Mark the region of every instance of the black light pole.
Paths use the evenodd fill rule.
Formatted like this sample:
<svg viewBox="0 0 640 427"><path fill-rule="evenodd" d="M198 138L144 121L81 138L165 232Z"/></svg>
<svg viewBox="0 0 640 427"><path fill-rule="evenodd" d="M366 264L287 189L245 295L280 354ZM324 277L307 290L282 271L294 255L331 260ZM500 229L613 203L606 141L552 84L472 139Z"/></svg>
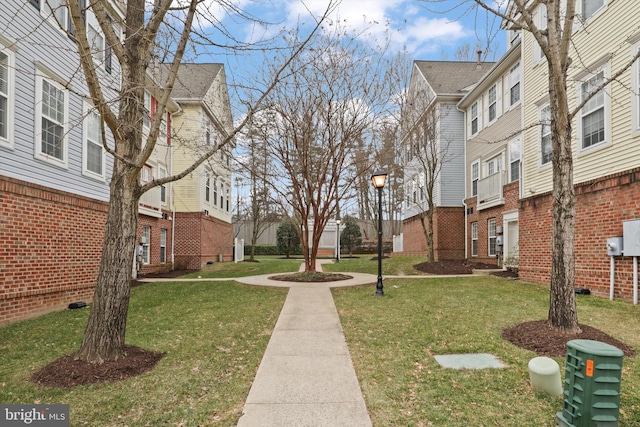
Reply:
<svg viewBox="0 0 640 427"><path fill-rule="evenodd" d="M378 274L376 288L376 296L380 297L384 296L382 277L382 190L384 186L387 174L381 171L376 171L371 177L373 185L378 191Z"/></svg>
<svg viewBox="0 0 640 427"><path fill-rule="evenodd" d="M340 226L341 222L340 218L335 219L336 224L337 238L336 258L336 262L339 263L340 259Z"/></svg>

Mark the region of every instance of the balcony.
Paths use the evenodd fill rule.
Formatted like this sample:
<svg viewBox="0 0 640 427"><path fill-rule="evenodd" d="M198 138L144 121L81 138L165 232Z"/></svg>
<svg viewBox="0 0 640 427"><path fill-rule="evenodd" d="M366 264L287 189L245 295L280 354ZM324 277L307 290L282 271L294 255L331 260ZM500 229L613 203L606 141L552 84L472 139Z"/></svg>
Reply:
<svg viewBox="0 0 640 427"><path fill-rule="evenodd" d="M139 213L149 216L158 218L162 217L161 202L161 189L159 186L151 189L142 195L139 202Z"/></svg>
<svg viewBox="0 0 640 427"><path fill-rule="evenodd" d="M480 210L499 205L504 203L503 186L506 182L506 171L501 171L479 180L478 182L477 197L478 204L476 209Z"/></svg>

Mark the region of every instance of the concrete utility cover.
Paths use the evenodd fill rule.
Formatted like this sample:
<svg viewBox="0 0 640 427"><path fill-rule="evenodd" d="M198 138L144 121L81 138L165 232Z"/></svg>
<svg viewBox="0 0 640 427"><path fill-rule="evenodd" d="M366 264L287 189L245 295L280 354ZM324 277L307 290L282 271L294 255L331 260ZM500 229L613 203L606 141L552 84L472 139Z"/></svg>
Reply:
<svg viewBox="0 0 640 427"><path fill-rule="evenodd" d="M475 369L498 368L502 368L506 366L497 358L494 355L486 353L479 354L462 354L440 355L434 356L437 362L444 368L463 369Z"/></svg>

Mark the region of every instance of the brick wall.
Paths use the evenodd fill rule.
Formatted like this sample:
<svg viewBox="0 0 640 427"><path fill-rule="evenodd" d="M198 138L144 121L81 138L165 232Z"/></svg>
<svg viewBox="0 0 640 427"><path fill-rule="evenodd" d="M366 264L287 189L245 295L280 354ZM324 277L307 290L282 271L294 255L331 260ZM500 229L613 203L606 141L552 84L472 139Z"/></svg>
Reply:
<svg viewBox="0 0 640 427"><path fill-rule="evenodd" d="M576 286L590 289L593 295L609 297L609 285L610 259L606 250L606 238L623 235L622 221L640 217L640 167L631 171L608 176L576 185L576 236L575 240L576 270ZM551 258L551 236L552 198L550 192L521 200L519 213L520 221L520 276L523 280L548 284L550 280ZM633 260L629 257L616 257L615 262L615 298L631 300L633 285Z"/></svg>
<svg viewBox="0 0 640 427"><path fill-rule="evenodd" d="M199 212L193 213L175 213L175 220L176 233L175 252L176 268L199 269L208 262L217 262L221 253L225 261L231 261L233 257L233 228L232 224L224 222L218 219Z"/></svg>
<svg viewBox="0 0 640 427"><path fill-rule="evenodd" d="M517 181L503 186L503 193L504 203L500 205L485 209L477 210L477 198L475 197L465 200L468 209L467 220L467 250L468 258L476 262L498 265L498 259L494 256L488 256L488 220L492 218L496 218L496 226L500 226L504 227L503 220L503 214L507 212L518 210L519 204L519 181ZM471 225L474 221L478 223L478 256L471 256L472 241L471 237Z"/></svg>
<svg viewBox="0 0 640 427"><path fill-rule="evenodd" d="M172 220L168 220L171 216L171 212L165 210L164 217L159 218L143 215L139 215L138 222L137 241L139 242L140 238L143 234L143 226L150 226L150 241L149 245L150 257L150 263L142 267L142 274L171 271L172 267L171 258L172 240ZM164 263L161 262L161 251L160 246L162 229L166 229L166 259Z"/></svg>
<svg viewBox="0 0 640 427"><path fill-rule="evenodd" d="M434 213L434 253L436 260L455 259L464 259L464 208L460 207L436 207ZM403 253L409 255L426 255L427 251L426 239L418 216L414 216L403 221ZM427 225L426 218L425 219L425 225Z"/></svg>
<svg viewBox="0 0 640 427"><path fill-rule="evenodd" d="M92 297L100 261L107 208L106 203L10 178L0 176L0 228L2 239L0 254L0 324L28 318L67 307L69 303L80 300L89 302Z"/></svg>

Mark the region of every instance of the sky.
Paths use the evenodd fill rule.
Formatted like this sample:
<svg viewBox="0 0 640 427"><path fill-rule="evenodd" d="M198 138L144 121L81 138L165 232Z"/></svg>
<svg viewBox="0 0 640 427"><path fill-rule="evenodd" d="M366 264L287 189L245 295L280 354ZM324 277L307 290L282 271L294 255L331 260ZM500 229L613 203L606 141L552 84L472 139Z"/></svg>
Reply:
<svg viewBox="0 0 640 427"><path fill-rule="evenodd" d="M328 25L339 23L355 31L361 31L364 37L378 37L388 31L391 41L391 51L405 50L411 60L456 60L456 49L467 44L472 48L468 60L476 61L476 45L486 46L488 39L492 50L484 58L489 61L495 61L504 53L506 36L500 29L500 19L469 7L469 0L438 0L434 3L417 0L342 0L327 21ZM313 23L312 16L321 16L330 0L229 0L247 13L271 24L260 25L232 14L223 14L213 6L211 11L220 21L221 26L239 40L249 42L276 36L282 29L299 27L310 28ZM266 53L258 50L248 52L215 55L212 60L224 63L230 88L253 71L260 69L261 57ZM234 193L239 190L243 197L249 189L234 188Z"/></svg>
<svg viewBox="0 0 640 427"><path fill-rule="evenodd" d="M329 23L339 21L350 28L362 30L366 28L370 37L390 29L392 43L397 50L405 48L413 59L426 60L454 60L456 48L469 43L475 52L477 42L485 46L489 38L493 53L489 55L488 60L496 60L504 51L505 35L499 31L500 19L469 7L474 3L467 0L439 0L433 1L407 0L342 0L330 17ZM221 22L236 36L246 41L275 33L278 29L295 27L300 21L311 25L311 15L320 16L326 9L329 0L237 0L232 2L247 12L273 24L266 28L257 28L255 24L245 20L241 20L231 14L226 14ZM492 7L499 0L490 0Z"/></svg>

